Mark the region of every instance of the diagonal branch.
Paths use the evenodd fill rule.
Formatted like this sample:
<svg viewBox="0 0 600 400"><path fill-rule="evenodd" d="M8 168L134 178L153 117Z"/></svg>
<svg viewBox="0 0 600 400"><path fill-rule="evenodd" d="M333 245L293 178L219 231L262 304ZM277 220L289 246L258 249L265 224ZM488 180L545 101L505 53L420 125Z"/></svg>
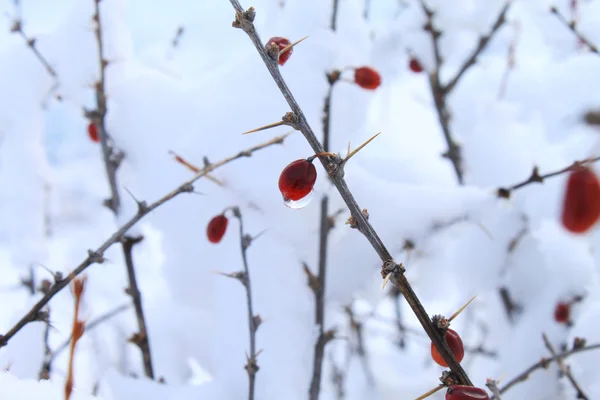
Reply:
<svg viewBox="0 0 600 400"><path fill-rule="evenodd" d="M552 355L554 357L556 357L556 361L561 371L567 378L577 393L576 398L584 400L589 400L589 397L585 395L582 389L571 373L570 368L564 364L563 360L557 353L549 339L545 333L541 336L543 336L544 343L546 347Z"/></svg>
<svg viewBox="0 0 600 400"><path fill-rule="evenodd" d="M88 257L85 259L65 277L57 276L54 284L48 288L43 297L11 328L4 335L0 335L0 348L7 345L10 340L25 326L29 323L38 320L44 306L49 303L51 299L91 265L105 262L104 253L114 244L122 240L130 229L148 214L170 200L183 193L188 193L193 191L193 183L218 168L240 158L249 157L256 151L266 148L275 144L281 144L288 135L282 135L274 138L264 143L257 145L226 158L216 163L208 165L198 173L159 199L149 205L144 202L138 203L138 212L100 246L95 250L88 250Z"/></svg>
<svg viewBox="0 0 600 400"><path fill-rule="evenodd" d="M449 83L443 86L443 91L447 93L451 92L470 67L472 67L476 62L478 57L486 48L491 39L505 22L506 20L506 15L510 7L510 3L507 3L502 9L488 34L481 37L477 45L470 55L465 61L455 76L449 82Z"/></svg>
<svg viewBox="0 0 600 400"><path fill-rule="evenodd" d="M429 316L404 275L404 267L400 264L396 263L376 232L368 220L367 213L363 213L343 177L343 170L339 170L340 160L327 156L319 159L350 211L355 226L367 239L379 256L383 263L382 274L399 287L422 326L456 377L459 383L470 385L472 384L467 374L456 360L438 328L434 326ZM323 153L323 148L309 124L304 114L284 80L279 70L277 61L269 55L254 27L255 10L251 7L247 12L243 9L238 0L229 0L236 11L236 19L231 26L242 29L246 33L253 43L276 84L290 107L294 116L294 128L301 132L313 150L315 154Z"/></svg>
<svg viewBox="0 0 600 400"><path fill-rule="evenodd" d="M546 369L551 362L558 361L559 359L563 360L572 355L592 350L600 349L600 343L592 345L584 346L576 346L571 350L563 352L550 358L543 358L529 367L523 372L511 380L500 389L500 394L504 393L517 384L526 381L532 373L539 369ZM492 397L491 400L499 400L495 397Z"/></svg>
<svg viewBox="0 0 600 400"><path fill-rule="evenodd" d="M441 54L439 39L443 33L434 27L433 22L434 12L426 5L425 0L420 0L421 7L426 17L427 21L424 29L430 33L434 55L435 66L429 77L430 87L438 118L447 147L447 151L442 155L451 161L457 178L460 185L464 184L463 162L461 148L455 141L452 135L450 127L450 121L451 117L447 103L447 97L467 71L471 67L475 64L479 55L485 50L491 39L494 35L504 23L506 15L510 7L510 2L504 6L490 31L487 35L481 37L477 45L458 71L456 75L445 85L442 84L440 78L440 72L443 62Z"/></svg>
<svg viewBox="0 0 600 400"><path fill-rule="evenodd" d="M554 14L559 20L561 22L576 36L579 41L587 46L592 52L596 54L600 54L600 49L594 44L585 37L582 34L576 27L575 21L570 22L560 13L556 7L552 7L550 10L552 14Z"/></svg>

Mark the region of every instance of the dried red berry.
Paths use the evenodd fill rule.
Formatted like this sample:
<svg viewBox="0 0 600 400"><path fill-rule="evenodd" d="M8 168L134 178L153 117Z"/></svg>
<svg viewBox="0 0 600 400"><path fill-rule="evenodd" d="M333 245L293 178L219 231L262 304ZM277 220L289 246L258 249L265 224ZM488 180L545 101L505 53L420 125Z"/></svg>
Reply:
<svg viewBox="0 0 600 400"><path fill-rule="evenodd" d="M226 231L228 223L227 217L223 214L218 215L211 219L207 227L207 234L208 240L212 243L219 243L222 239Z"/></svg>
<svg viewBox="0 0 600 400"><path fill-rule="evenodd" d="M277 45L280 51L292 43L286 38L280 37L273 37L269 39L266 46L268 50L273 43ZM285 64L292 54L294 48L291 48L283 53L279 53L278 63L281 67Z"/></svg>
<svg viewBox="0 0 600 400"><path fill-rule="evenodd" d="M89 136L92 141L97 143L100 142L100 139L96 125L92 122L90 122L88 126L88 134Z"/></svg>
<svg viewBox="0 0 600 400"><path fill-rule="evenodd" d="M357 85L365 89L373 90L380 86L381 82L381 77L379 73L374 69L370 67L364 67L356 68L354 75L354 80Z"/></svg>
<svg viewBox="0 0 600 400"><path fill-rule="evenodd" d="M460 363L464 357L464 346L462 340L457 332L449 328L446 332L444 337L449 347L457 361ZM434 361L439 365L444 367L448 366L444 359L438 351L433 342L431 344L431 354Z"/></svg>
<svg viewBox="0 0 600 400"><path fill-rule="evenodd" d="M489 396L486 391L480 388L475 387L471 386L459 385L452 385L448 390L446 394L446 400L490 400Z"/></svg>
<svg viewBox="0 0 600 400"><path fill-rule="evenodd" d="M587 231L597 222L600 217L600 182L597 176L591 169L584 166L579 166L570 172L567 182L562 214L562 225L569 231L573 233L583 233Z"/></svg>
<svg viewBox="0 0 600 400"><path fill-rule="evenodd" d="M312 192L316 180L317 174L316 169L312 162L312 159L300 159L295 161L294 161L284 168L279 179L279 189L283 195L284 201L297 201L305 197Z"/></svg>
<svg viewBox="0 0 600 400"><path fill-rule="evenodd" d="M554 317L557 323L568 324L570 320L570 304L563 302L559 302L556 306L554 313Z"/></svg>
<svg viewBox="0 0 600 400"><path fill-rule="evenodd" d="M417 73L421 73L423 70L423 68L419 60L413 57L413 58L410 59L409 63L409 67L412 72Z"/></svg>

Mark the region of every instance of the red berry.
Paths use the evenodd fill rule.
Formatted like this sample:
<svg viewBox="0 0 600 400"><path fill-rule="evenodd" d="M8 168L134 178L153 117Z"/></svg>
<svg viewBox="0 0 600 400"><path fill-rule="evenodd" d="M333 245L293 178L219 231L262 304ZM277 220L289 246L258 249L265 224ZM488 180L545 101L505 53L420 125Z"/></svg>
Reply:
<svg viewBox="0 0 600 400"><path fill-rule="evenodd" d="M280 51L292 43L286 38L280 37L273 37L269 39L266 46L268 50L272 44L276 44ZM290 49L284 52L279 54L278 62L280 66L283 66L291 56L294 48L290 48Z"/></svg>
<svg viewBox="0 0 600 400"><path fill-rule="evenodd" d="M306 159L301 159L294 161L284 168L279 179L279 189L283 195L284 201L297 201L307 196L313 189L317 175L316 169L312 162Z"/></svg>
<svg viewBox="0 0 600 400"><path fill-rule="evenodd" d="M365 67L356 68L354 76L354 80L357 85L365 89L373 90L380 86L381 82L381 76L377 71L370 67Z"/></svg>
<svg viewBox="0 0 600 400"><path fill-rule="evenodd" d="M96 125L92 122L90 122L88 126L88 134L89 136L92 141L97 143L100 142L100 139Z"/></svg>
<svg viewBox="0 0 600 400"><path fill-rule="evenodd" d="M207 234L208 240L212 243L219 243L222 239L226 231L228 223L227 217L223 214L216 216L212 218L207 227Z"/></svg>
<svg viewBox="0 0 600 400"><path fill-rule="evenodd" d="M570 172L567 182L562 214L562 225L569 231L573 233L583 233L590 229L600 218L600 182L594 172L590 169L584 166L579 166Z"/></svg>
<svg viewBox="0 0 600 400"><path fill-rule="evenodd" d="M460 363L464 357L464 348L463 343L458 333L452 329L448 329L446 332L444 337L449 347L457 361ZM444 359L438 351L433 342L431 344L431 354L434 361L441 366L446 367L448 366Z"/></svg>
<svg viewBox="0 0 600 400"><path fill-rule="evenodd" d="M568 324L570 320L570 304L562 302L559 302L556 306L554 313L554 317L557 323Z"/></svg>
<svg viewBox="0 0 600 400"><path fill-rule="evenodd" d="M419 60L413 57L412 59L411 57L409 64L409 68L415 73L419 73L423 71L423 68Z"/></svg>
<svg viewBox="0 0 600 400"><path fill-rule="evenodd" d="M480 388L475 387L471 386L459 385L452 385L448 390L446 394L446 400L490 400L489 396L486 391Z"/></svg>

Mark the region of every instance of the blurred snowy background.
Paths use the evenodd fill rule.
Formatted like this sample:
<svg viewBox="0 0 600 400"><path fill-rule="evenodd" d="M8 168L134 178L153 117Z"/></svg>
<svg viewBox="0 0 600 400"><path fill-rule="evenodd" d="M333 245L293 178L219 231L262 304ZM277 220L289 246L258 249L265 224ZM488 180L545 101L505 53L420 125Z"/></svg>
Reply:
<svg viewBox="0 0 600 400"><path fill-rule="evenodd" d="M354 147L377 132L384 132L348 164L345 179L396 260L405 264L408 278L430 314L450 315L475 294L477 298L453 324L468 348L462 364L476 386L484 387L486 378L509 380L548 354L540 335L545 332L557 348L583 336L590 344L600 342L599 232L573 236L559 224L566 175L515 191L509 200L496 197L496 189L526 180L536 164L543 174L598 153L598 131L582 123L581 115L600 104L600 56L589 51L549 9L554 5L570 20L576 2L577 27L591 42L600 44L600 1L514 0L502 27L448 97L452 134L463 149L466 186L458 186L451 163L440 156L446 149L426 75L435 65L424 13L417 0L339 0L336 32L330 30L331 0L255 0L241 4L257 8L256 25L262 39L281 35L293 41L309 35L280 70L320 138L323 100L329 86L324 73L338 67L370 65L381 73L383 84L373 92L344 81L335 85L332 102L331 150L343 151L350 141ZM170 149L199 166L205 155L213 162L286 132L285 127L244 136L240 133L277 120L289 109L246 34L230 26L235 13L228 0L101 0L100 9L106 58L107 130L127 156L117 174L123 209L118 219L101 203L110 195L100 145L89 140L83 108L95 108L94 86L99 70L93 21L94 0L21 0L1 0L0 27L0 334L11 328L40 297L21 282L34 276L34 288L57 271L68 273L137 211L125 187L138 199L152 202L192 176L167 153ZM314 202L297 211L284 206L276 182L287 163L313 154L300 132L292 134L282 146L274 146L214 171L224 188L204 179L194 186L202 195L184 194L155 210L133 229L146 237L133 252L147 322L155 377L165 379L165 384L145 378L140 351L127 340L138 328L132 307L85 333L75 350L75 399L116 399L246 399L247 391L248 324L244 289L238 282L214 273L242 270L236 219L219 245L208 243L205 224L227 206L240 206L249 235L267 230L248 250L255 312L264 320L257 333L258 361L256 399L306 399L312 374L315 340L314 299L301 264L318 269L319 196L329 193L331 214L342 208L328 242L325 330L335 328L338 335L326 345L320 399L412 399L436 386L443 369L430 360L430 342L403 299L393 295L391 284L382 292L379 259L364 237L344 224L349 214L320 166ZM0 399L62 399L69 351L62 351L54 361L49 382L37 383L45 352L46 323L29 323L0 352L0 390ZM441 32L442 82L451 79L496 19L506 0L427 0ZM82 313L89 321L130 302L122 251L117 244L106 253L107 263L90 266ZM576 393L554 364L505 392L503 400L574 399ZM71 335L73 296L67 288L49 302L51 352ZM595 351L569 357L567 362L590 400L600 398L600 379ZM10 32L15 18L22 18L24 32L56 72L60 101L47 96L55 81L20 35ZM572 309L572 327L557 322L553 316L557 303L583 297ZM408 67L411 56L419 59L426 71L414 74ZM360 324L362 339L358 340L345 307ZM171 43L179 26L185 27L176 48ZM506 76L511 46L515 65ZM341 372L342 384L335 384L336 371ZM404 251L408 240L415 249ZM442 391L430 398L444 399Z"/></svg>

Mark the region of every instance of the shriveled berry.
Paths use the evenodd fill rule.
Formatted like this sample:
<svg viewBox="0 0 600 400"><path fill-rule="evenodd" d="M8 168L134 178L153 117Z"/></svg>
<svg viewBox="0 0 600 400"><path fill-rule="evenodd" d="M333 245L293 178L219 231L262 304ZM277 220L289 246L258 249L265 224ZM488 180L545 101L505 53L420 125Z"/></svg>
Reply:
<svg viewBox="0 0 600 400"><path fill-rule="evenodd" d="M312 192L317 176L316 169L312 162L306 159L300 159L295 161L294 161L284 168L279 179L279 189L285 201L297 201L305 197Z"/></svg>
<svg viewBox="0 0 600 400"><path fill-rule="evenodd" d="M590 229L600 218L600 182L594 172L589 168L585 166L579 166L570 172L567 182L562 213L562 225L570 232L579 234L584 233Z"/></svg>
<svg viewBox="0 0 600 400"><path fill-rule="evenodd" d="M413 58L410 59L409 63L409 67L412 72L417 73L421 73L423 70L423 68L419 60L413 57Z"/></svg>
<svg viewBox="0 0 600 400"><path fill-rule="evenodd" d="M471 386L459 385L452 385L448 390L446 394L446 400L490 400L489 396L486 391L480 388L475 387Z"/></svg>
<svg viewBox="0 0 600 400"><path fill-rule="evenodd" d="M211 219L207 227L207 234L208 240L212 243L219 243L222 239L226 231L228 225L228 221L227 217L223 214L215 216Z"/></svg>
<svg viewBox="0 0 600 400"><path fill-rule="evenodd" d="M374 69L370 67L364 67L356 68L354 75L354 80L357 85L365 89L373 90L380 86L381 82L381 77L379 73Z"/></svg>
<svg viewBox="0 0 600 400"><path fill-rule="evenodd" d="M90 138L92 141L97 143L100 142L100 139L97 127L95 123L91 122L90 122L88 126L88 134Z"/></svg>
<svg viewBox="0 0 600 400"><path fill-rule="evenodd" d="M272 43L278 46L280 52L286 47L292 43L286 38L280 37L273 37L269 39L266 45L267 49L271 47ZM291 48L283 53L279 53L278 63L281 67L285 64L292 54L294 48Z"/></svg>
<svg viewBox="0 0 600 400"><path fill-rule="evenodd" d="M460 363L464 357L464 346L462 340L457 332L449 328L446 332L444 337L451 351L458 362ZM431 354L434 361L439 365L445 367L449 366L447 364L435 346L433 342L431 344Z"/></svg>
<svg viewBox="0 0 600 400"><path fill-rule="evenodd" d="M555 309L554 314L555 321L562 324L568 324L570 320L570 304L564 302L560 302L556 305Z"/></svg>

